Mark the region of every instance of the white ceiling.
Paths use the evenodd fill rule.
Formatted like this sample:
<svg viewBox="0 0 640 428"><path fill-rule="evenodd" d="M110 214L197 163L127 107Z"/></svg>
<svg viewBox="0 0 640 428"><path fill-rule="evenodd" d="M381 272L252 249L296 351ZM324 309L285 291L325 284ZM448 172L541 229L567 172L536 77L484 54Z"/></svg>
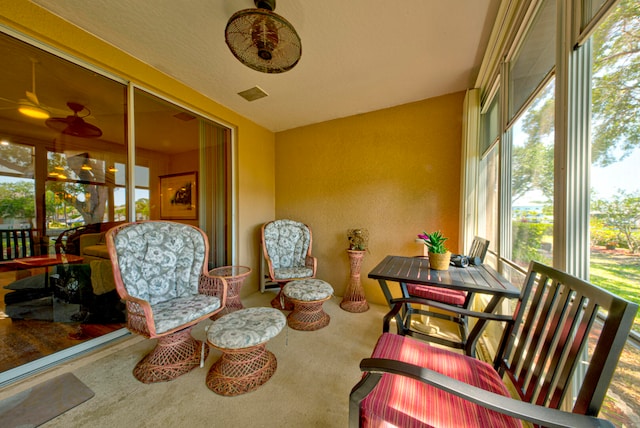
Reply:
<svg viewBox="0 0 640 428"><path fill-rule="evenodd" d="M253 0L31 0L35 3L197 90L208 97L274 132L371 111L459 91L473 86L496 14L500 0L317 0L278 0L275 11L295 27L302 40L302 58L295 68L282 74L264 74L246 67L234 58L223 40L226 21L235 11L255 7ZM249 102L236 94L257 85L268 93L268 97Z"/></svg>

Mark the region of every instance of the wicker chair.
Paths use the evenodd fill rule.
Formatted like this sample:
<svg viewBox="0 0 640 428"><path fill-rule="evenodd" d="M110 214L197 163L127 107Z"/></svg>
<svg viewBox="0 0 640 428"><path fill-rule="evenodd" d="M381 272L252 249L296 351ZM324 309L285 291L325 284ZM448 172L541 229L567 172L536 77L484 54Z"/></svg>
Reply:
<svg viewBox="0 0 640 428"><path fill-rule="evenodd" d="M133 332L148 338L158 338L157 346L139 362L134 370L134 376L143 383L148 383L172 380L200 365L201 351L205 358L209 348L191 337L191 330L194 325L222 310L225 304L227 284L224 278L210 276L207 272L207 264L209 247L206 235L196 227L178 223L162 221L144 221L120 225L109 230L106 236L117 292L126 303L127 327Z"/></svg>
<svg viewBox="0 0 640 428"><path fill-rule="evenodd" d="M392 301L393 309L384 317L383 332L370 358L362 360L360 366L365 375L353 389L350 398L350 427L392 425L398 427L416 426L521 427L520 419L542 426L565 427L614 426L607 421L597 417L619 358L634 320L638 306L580 279L539 263L532 261L514 316L507 322L493 365L405 336L388 333L389 323L407 300L424 301L402 298ZM560 409L575 391L576 399L569 403L571 413ZM478 313L474 315L491 319L495 315ZM578 368L584 380L573 378Z"/></svg>
<svg viewBox="0 0 640 428"><path fill-rule="evenodd" d="M262 275L278 285L281 289L270 304L275 308L292 310L292 305L285 301L282 289L287 282L300 279L314 278L316 274L317 259L311 255L312 245L312 232L308 225L292 220L282 219L269 222L262 226L261 239L264 260L266 261L267 269Z"/></svg>
<svg viewBox="0 0 640 428"><path fill-rule="evenodd" d="M438 287L408 283L406 288L408 295L403 297L417 297L454 306L465 309L469 309L473 301L474 294L459 290L454 290ZM424 340L456 348L463 349L465 345L468 334L468 325L466 316L459 314L446 313L433 311L426 309L414 308L412 314L427 316L431 318L442 319L456 323L458 327L460 338L459 342L454 341L429 334L420 334L423 332L418 332L419 337ZM490 242L490 241L476 236L472 242L468 256L471 261L475 264L483 264Z"/></svg>

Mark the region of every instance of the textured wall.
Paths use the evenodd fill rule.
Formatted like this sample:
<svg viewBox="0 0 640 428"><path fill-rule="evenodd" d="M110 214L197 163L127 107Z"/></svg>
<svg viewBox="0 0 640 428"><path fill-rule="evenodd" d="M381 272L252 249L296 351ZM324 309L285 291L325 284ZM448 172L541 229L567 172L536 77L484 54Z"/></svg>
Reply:
<svg viewBox="0 0 640 428"><path fill-rule="evenodd" d="M313 229L313 253L318 259L318 277L333 284L336 295L343 296L349 277L346 234L348 228L368 228L370 236L369 249L362 266L362 279L368 299L378 303L384 302L377 283L367 278L368 273L386 254L413 255L422 254L422 246L414 240L421 231L441 230L450 240L451 250L458 251L461 138L461 122L464 93L460 92L378 111L312 125L282 132L276 134L276 218L290 218L307 223Z"/></svg>

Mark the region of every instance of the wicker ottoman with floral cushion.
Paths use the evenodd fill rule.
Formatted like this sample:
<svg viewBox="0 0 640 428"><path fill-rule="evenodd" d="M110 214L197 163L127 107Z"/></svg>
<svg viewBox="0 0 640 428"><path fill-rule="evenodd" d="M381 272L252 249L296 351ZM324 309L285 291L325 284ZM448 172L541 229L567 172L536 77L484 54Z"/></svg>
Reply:
<svg viewBox="0 0 640 428"><path fill-rule="evenodd" d="M296 330L311 331L323 328L330 323L330 316L323 310L323 303L331 298L334 290L327 282L317 279L304 279L290 282L285 285L283 289L283 294L294 304L294 310L287 316L288 326Z"/></svg>
<svg viewBox="0 0 640 428"><path fill-rule="evenodd" d="M278 335L287 322L285 317L278 309L263 307L241 309L226 315L216 320L209 329L207 335L208 344L222 351L222 355L212 366L207 374L206 381L207 387L219 395L234 396L253 391L269 380L276 370L277 362L275 355L266 349L266 343L272 338Z"/></svg>

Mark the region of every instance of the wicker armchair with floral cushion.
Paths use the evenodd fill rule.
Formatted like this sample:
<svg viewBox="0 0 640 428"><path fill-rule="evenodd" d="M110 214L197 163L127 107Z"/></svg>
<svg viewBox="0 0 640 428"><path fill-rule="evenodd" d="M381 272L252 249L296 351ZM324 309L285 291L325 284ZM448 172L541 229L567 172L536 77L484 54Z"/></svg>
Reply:
<svg viewBox="0 0 640 428"><path fill-rule="evenodd" d="M280 291L271 303L273 307L284 309L292 309L292 305L286 303L281 288L288 282L299 279L314 278L316 274L317 264L317 259L311 255L312 245L312 233L310 227L303 223L287 219L281 219L265 223L262 227L262 245L264 258L268 269L263 275L279 285Z"/></svg>
<svg viewBox="0 0 640 428"><path fill-rule="evenodd" d="M194 325L223 309L225 303L227 284L224 278L211 276L207 272L209 245L206 235L196 227L179 223L163 221L143 221L120 225L109 230L106 236L117 292L126 303L127 317L127 327L133 332L149 338L158 338L157 346L137 364L133 375L142 382L147 383L171 380L191 370L200 364L201 352L207 353L209 348L201 349L203 345L191 336L191 330Z"/></svg>

